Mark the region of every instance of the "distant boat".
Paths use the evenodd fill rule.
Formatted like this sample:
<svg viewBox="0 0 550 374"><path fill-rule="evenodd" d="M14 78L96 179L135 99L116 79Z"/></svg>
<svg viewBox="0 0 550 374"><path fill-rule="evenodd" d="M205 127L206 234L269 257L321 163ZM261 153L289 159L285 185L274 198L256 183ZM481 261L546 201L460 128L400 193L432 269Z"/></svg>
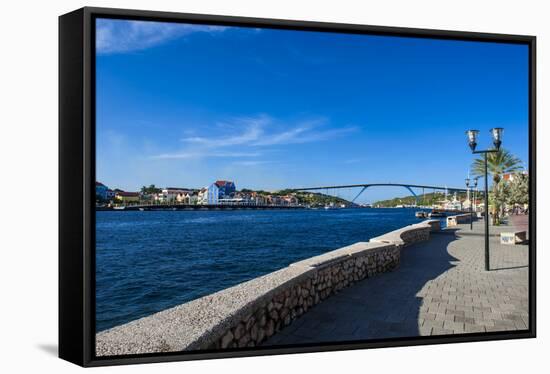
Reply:
<svg viewBox="0 0 550 374"><path fill-rule="evenodd" d="M116 210L124 210L125 208L125 206L114 206L113 209Z"/></svg>

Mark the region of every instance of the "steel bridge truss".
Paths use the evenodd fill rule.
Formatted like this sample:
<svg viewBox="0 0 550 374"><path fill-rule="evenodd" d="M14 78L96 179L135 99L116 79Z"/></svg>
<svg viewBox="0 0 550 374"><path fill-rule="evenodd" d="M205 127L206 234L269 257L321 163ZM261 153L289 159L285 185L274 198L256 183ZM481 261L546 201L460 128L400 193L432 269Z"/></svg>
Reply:
<svg viewBox="0 0 550 374"><path fill-rule="evenodd" d="M367 188L372 187L384 186L397 187L403 187L409 190L414 197L418 206L418 195L414 192L413 188L419 188L431 190L443 190L451 193L456 192L466 192L467 190L463 188L457 188L437 186L420 185L410 184L388 183L372 183L368 184L357 184L351 185L329 186L314 187L296 188L291 191L310 191L323 190L336 189L357 188L361 188L360 192L350 201L353 203L364 193Z"/></svg>

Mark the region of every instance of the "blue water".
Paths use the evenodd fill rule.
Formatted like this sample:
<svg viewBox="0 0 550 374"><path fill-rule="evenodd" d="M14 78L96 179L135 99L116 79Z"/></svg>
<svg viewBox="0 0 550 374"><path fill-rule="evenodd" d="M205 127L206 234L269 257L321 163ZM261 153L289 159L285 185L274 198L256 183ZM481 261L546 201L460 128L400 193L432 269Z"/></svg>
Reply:
<svg viewBox="0 0 550 374"><path fill-rule="evenodd" d="M200 297L284 267L296 261L339 248L360 241L367 241L371 238L406 225L419 222L412 209L342 209L337 210L257 210L213 211L128 211L124 212L102 211L96 212L96 330L100 331Z"/></svg>

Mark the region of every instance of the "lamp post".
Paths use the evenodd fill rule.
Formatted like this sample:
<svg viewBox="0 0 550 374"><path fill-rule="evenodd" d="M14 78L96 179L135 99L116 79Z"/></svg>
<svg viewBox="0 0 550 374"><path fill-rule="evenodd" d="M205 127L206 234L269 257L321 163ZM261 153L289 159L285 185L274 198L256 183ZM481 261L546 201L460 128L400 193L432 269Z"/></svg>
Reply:
<svg viewBox="0 0 550 374"><path fill-rule="evenodd" d="M489 222L488 205L489 207L488 198L488 170L487 157L488 153L494 153L499 151L502 141L503 128L497 127L499 128L492 128L490 131L492 135L494 147L493 149L481 150L476 150L477 142L478 130L470 130L466 131L469 145L473 154L484 154L484 173L485 185L484 208L485 232L485 270L490 271L489 240Z"/></svg>
<svg viewBox="0 0 550 374"><path fill-rule="evenodd" d="M472 204L472 189L470 189L470 183L471 181L469 177L465 179L465 183L467 188L467 194L469 201L470 221L470 229L473 230L473 223Z"/></svg>
<svg viewBox="0 0 550 374"><path fill-rule="evenodd" d="M472 179L471 180L469 177L465 179L465 183L467 188L468 195L470 200L470 229L473 230L473 221L474 213L476 212L475 203L475 194L477 189L478 179L477 177Z"/></svg>
<svg viewBox="0 0 550 374"><path fill-rule="evenodd" d="M476 200L477 188L478 182L478 178L480 177L477 177L473 179L474 183L473 187L473 210L476 217L477 217Z"/></svg>

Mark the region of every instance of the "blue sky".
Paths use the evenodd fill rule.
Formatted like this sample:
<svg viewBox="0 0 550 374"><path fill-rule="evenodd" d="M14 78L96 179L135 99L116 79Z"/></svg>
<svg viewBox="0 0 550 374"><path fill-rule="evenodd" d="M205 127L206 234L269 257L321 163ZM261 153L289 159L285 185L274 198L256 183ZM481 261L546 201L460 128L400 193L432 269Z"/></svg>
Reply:
<svg viewBox="0 0 550 374"><path fill-rule="evenodd" d="M271 190L304 186L386 182L462 186L473 158L467 146L464 131L472 127L480 130L480 147L490 146L489 129L496 126L505 127L503 146L526 162L528 157L528 48L522 45L358 35L117 20L97 20L97 179L110 187L133 191L143 185L201 187L217 179L234 180L238 187ZM406 189L371 189L365 194L364 201L407 195ZM340 191L343 198L354 192Z"/></svg>

